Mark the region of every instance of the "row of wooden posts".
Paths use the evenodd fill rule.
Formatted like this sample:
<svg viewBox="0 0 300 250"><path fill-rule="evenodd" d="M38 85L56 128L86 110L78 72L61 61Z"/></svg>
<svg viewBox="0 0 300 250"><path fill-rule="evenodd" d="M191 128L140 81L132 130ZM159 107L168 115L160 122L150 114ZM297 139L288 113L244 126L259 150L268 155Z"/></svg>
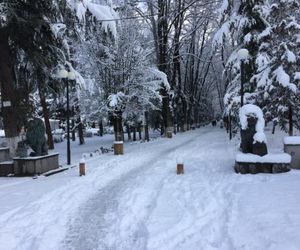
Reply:
<svg viewBox="0 0 300 250"><path fill-rule="evenodd" d="M120 142L114 142L114 154L117 155L122 155L124 154L123 141L118 141ZM177 163L177 167L176 172L179 176L179 174L184 174L184 165L182 161L181 161ZM79 168L79 175L81 176L85 175L85 163L84 161L80 161ZM172 138L172 133L167 133L167 138Z"/></svg>
<svg viewBox="0 0 300 250"><path fill-rule="evenodd" d="M85 162L80 162L79 167L79 175L81 176L85 176L86 173L85 168L86 170ZM184 164L180 163L177 163L177 167L176 171L177 175L184 174Z"/></svg>

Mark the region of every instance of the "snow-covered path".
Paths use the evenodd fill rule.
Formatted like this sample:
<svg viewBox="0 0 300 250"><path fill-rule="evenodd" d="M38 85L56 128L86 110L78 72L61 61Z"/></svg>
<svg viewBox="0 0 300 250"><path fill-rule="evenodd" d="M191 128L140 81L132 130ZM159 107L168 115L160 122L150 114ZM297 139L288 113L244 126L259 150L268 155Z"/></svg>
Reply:
<svg viewBox="0 0 300 250"><path fill-rule="evenodd" d="M137 169L133 169L112 182L103 189L99 190L86 204L81 207L79 215L72 223L67 237L61 249L188 249L207 249L208 244L214 248L233 249L231 239L228 233L228 221L230 217L232 183L225 180L232 177L232 164L233 156L232 151L226 151L225 144L226 140L223 132L208 129L192 133L178 144L165 145L149 159L143 163L139 161ZM184 159L186 174L182 176L175 175L176 158L180 155ZM125 159L122 164L128 164Z"/></svg>
<svg viewBox="0 0 300 250"><path fill-rule="evenodd" d="M200 129L176 135L172 140L162 138L148 143L125 144L125 155L119 156L107 154L92 158L87 161L87 175L79 179L77 167L48 178L42 176L35 180L27 178L18 181L5 179L0 187L0 194L7 194L0 198L0 212L0 250L72 249L157 250L215 249L230 250L238 249L255 250L275 249L298 250L300 245L298 233L300 229L300 171L293 170L287 173L274 175L265 174L251 175L238 175L233 172L234 156L237 145L236 140L229 142L227 134L218 128L205 127ZM267 132L270 152L281 152L282 138L280 134L273 136ZM176 175L176 158L179 156L184 159L185 175ZM11 192L13 200L8 197Z"/></svg>

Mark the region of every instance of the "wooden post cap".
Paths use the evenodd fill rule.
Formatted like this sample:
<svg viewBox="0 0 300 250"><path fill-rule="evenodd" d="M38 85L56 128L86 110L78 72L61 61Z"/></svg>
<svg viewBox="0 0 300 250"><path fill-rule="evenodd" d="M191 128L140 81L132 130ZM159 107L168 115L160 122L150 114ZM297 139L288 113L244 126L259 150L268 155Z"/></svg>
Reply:
<svg viewBox="0 0 300 250"><path fill-rule="evenodd" d="M114 154L117 155L122 155L124 154L124 150L123 141L115 141L114 144Z"/></svg>
<svg viewBox="0 0 300 250"><path fill-rule="evenodd" d="M172 138L172 131L167 131L166 134L167 139L168 138Z"/></svg>

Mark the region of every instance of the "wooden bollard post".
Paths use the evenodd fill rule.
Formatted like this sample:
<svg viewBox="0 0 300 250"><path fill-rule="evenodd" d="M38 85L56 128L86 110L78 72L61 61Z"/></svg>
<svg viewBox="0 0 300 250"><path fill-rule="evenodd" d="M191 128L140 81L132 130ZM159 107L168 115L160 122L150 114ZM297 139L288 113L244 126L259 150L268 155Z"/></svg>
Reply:
<svg viewBox="0 0 300 250"><path fill-rule="evenodd" d="M79 167L79 174L80 176L85 175L85 161L84 160L80 160Z"/></svg>
<svg viewBox="0 0 300 250"><path fill-rule="evenodd" d="M114 154L117 155L123 155L124 153L123 145L123 141L115 141L114 144Z"/></svg>
<svg viewBox="0 0 300 250"><path fill-rule="evenodd" d="M184 167L183 160L181 158L177 158L177 172L176 170L177 175L182 174L184 174Z"/></svg>
<svg viewBox="0 0 300 250"><path fill-rule="evenodd" d="M166 134L167 139L168 138L172 138L172 131L167 131Z"/></svg>

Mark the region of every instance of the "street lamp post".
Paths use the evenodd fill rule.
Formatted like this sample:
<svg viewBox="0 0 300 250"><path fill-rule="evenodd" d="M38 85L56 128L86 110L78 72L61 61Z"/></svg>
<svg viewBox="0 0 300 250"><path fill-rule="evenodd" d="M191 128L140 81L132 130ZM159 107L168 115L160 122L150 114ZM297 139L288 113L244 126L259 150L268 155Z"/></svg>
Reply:
<svg viewBox="0 0 300 250"><path fill-rule="evenodd" d="M243 48L238 51L238 58L241 62L240 70L241 74L241 106L243 106L244 96L244 91L245 75L245 67L244 69L245 62L248 58L249 56L249 52L248 50Z"/></svg>
<svg viewBox="0 0 300 250"><path fill-rule="evenodd" d="M62 69L58 72L57 76L58 78L63 79L66 85L67 103L67 111L66 115L67 125L67 165L70 165L71 163L71 157L70 138L70 117L69 92L69 80L75 80L76 77L73 71L68 71L64 69Z"/></svg>

